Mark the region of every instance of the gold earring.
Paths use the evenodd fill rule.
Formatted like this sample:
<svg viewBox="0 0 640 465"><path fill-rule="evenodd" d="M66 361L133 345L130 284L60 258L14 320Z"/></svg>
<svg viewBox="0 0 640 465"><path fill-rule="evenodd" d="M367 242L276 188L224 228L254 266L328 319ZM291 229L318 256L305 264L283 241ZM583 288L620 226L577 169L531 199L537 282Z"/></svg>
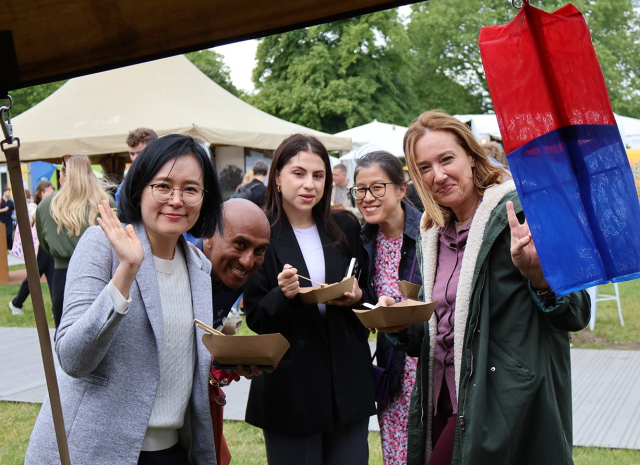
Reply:
<svg viewBox="0 0 640 465"><path fill-rule="evenodd" d="M280 194L281 192L281 186L279 185L277 185L277 190Z"/></svg>

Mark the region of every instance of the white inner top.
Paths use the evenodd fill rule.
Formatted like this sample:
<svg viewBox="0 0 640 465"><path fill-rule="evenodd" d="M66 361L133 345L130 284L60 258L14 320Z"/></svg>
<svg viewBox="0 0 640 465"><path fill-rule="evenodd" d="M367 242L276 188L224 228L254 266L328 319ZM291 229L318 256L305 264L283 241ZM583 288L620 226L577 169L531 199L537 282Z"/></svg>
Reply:
<svg viewBox="0 0 640 465"><path fill-rule="evenodd" d="M313 225L312 227L304 229L293 228L297 240L309 273L308 278L319 283L325 283L325 266L324 253L320 237L318 231L317 226ZM320 314L324 317L326 310L326 304L317 304ZM314 283L313 287L318 287Z"/></svg>
<svg viewBox="0 0 640 465"><path fill-rule="evenodd" d="M178 440L177 429L183 426L186 409L191 395L195 362L193 311L190 282L186 263L182 248L177 245L173 260L166 260L153 256L160 293L163 326L160 356L160 378L146 436L142 446L143 451L163 450L175 444Z"/></svg>

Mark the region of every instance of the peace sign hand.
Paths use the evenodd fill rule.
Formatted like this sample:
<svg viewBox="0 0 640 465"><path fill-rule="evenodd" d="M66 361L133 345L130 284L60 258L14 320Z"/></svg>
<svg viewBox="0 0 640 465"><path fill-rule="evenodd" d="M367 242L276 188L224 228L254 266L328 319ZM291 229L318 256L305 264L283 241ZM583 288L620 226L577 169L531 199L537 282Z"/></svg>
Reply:
<svg viewBox="0 0 640 465"><path fill-rule="evenodd" d="M510 251L514 265L518 268L522 275L532 283L537 288L548 288L549 286L544 276L536 249L530 233L530 230L526 218L524 224L520 224L514 209L513 204L510 200L506 205L511 235L511 246Z"/></svg>

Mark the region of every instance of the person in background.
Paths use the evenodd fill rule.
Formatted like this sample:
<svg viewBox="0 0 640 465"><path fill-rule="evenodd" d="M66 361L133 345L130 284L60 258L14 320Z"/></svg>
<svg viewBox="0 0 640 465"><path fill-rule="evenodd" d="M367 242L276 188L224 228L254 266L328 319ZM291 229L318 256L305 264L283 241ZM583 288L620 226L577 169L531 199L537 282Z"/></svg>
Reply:
<svg viewBox="0 0 640 465"><path fill-rule="evenodd" d="M38 247L37 260L39 276L45 275L46 277L51 299L53 302L52 288L54 269L54 260L42 247ZM18 294L8 303L9 307L12 311L13 315L23 315L22 307L30 293L27 277L21 284ZM37 208L43 198L49 196L55 192L50 181L42 180L37 184L33 197L34 204ZM31 224L35 224L36 210L34 210L30 218ZM38 238L34 237L34 240Z"/></svg>
<svg viewBox="0 0 640 465"><path fill-rule="evenodd" d="M54 273L50 288L52 299L52 310L56 328L58 328L62 314L67 270L69 261L80 238L87 228L95 224L98 214L98 207L104 199L108 201L115 210L115 202L104 189L92 169L90 159L85 155L66 155L62 160L61 177L62 187L56 194L43 198L36 211L36 228L40 245L54 260Z"/></svg>
<svg viewBox="0 0 640 465"><path fill-rule="evenodd" d="M494 141L491 141L484 145L484 149L490 159L496 160L498 162L508 169L508 163L506 155L504 150L501 145Z"/></svg>
<svg viewBox="0 0 640 465"><path fill-rule="evenodd" d="M148 143L158 138L157 134L154 130L147 128L141 127L129 132L129 133L126 139L126 143L128 147L128 151L130 158L132 164ZM122 182L116 191L115 198L116 204L118 203L121 187L122 189Z"/></svg>
<svg viewBox="0 0 640 465"><path fill-rule="evenodd" d="M247 172L240 187L238 188L237 192L232 195L231 198L243 198L252 201L261 208L264 208L266 201L266 195L267 189L264 183L268 170L267 164L263 160L258 160L254 165L252 170ZM251 179L245 180L245 179L251 172Z"/></svg>
<svg viewBox="0 0 640 465"><path fill-rule="evenodd" d="M546 281L513 181L505 170L492 164L466 124L443 112L432 111L421 114L409 127L403 141L409 170L425 207L417 242L423 282L420 300L438 302L431 320L422 324L379 329L387 333L395 347L419 358L416 381L409 414L408 465L425 465L519 464L572 463L572 415L569 331L579 331L589 323L590 301L586 290L557 296ZM396 301L383 295L378 302L384 306Z"/></svg>
<svg viewBox="0 0 640 465"><path fill-rule="evenodd" d="M396 281L402 280L421 285L422 281L416 255L416 239L419 229L421 213L404 199L407 188L401 162L389 152L377 151L366 154L359 159L354 172L355 186L350 190L365 221L361 234L364 247L368 254L369 272L369 293L376 298L380 296L390 296L397 302L404 300ZM391 381L389 388L389 397L385 403L377 402L384 465L405 465L407 458L407 425L409 405L416 374L417 358L408 356L402 351L393 349L383 333L378 333L376 353L377 365L388 370Z"/></svg>
<svg viewBox="0 0 640 465"><path fill-rule="evenodd" d="M289 341L290 347L273 373L252 379L246 413L246 422L263 429L268 463L272 465L339 464L366 465L368 460L368 418L375 413L373 373L367 331L351 309L369 296L366 290L366 256L361 243L358 222L350 215L330 210L331 183L328 178L331 172L328 152L319 140L312 136L294 134L283 141L275 152L268 182L266 211L271 223L271 237L264 263L245 287L244 299L247 325L257 334L280 333ZM308 281L299 280L299 275L323 284L343 281L353 256L365 268L360 277L364 292L356 279L352 289L341 298L321 304L304 304L298 294L302 286L311 286Z"/></svg>
<svg viewBox="0 0 640 465"><path fill-rule="evenodd" d="M31 219L35 217L35 211L37 207L36 203L32 197L30 192L27 188L24 191L27 205L29 218Z"/></svg>
<svg viewBox="0 0 640 465"><path fill-rule="evenodd" d="M105 199L100 205L99 227L89 227L79 242L70 263L64 310L55 345L60 364L57 371L62 408L66 423L71 463L99 465L129 464L148 465L216 465L215 450L207 387L210 368L210 355L201 340L202 330L194 328L194 318L204 321L212 320L210 264L203 253L188 244L181 235L188 230L196 237L212 236L219 226L221 215L221 195L214 166L200 142L188 136L173 134L149 143L144 155L134 163L124 183L119 211L124 227ZM43 405L35 425L25 460L26 465L60 464L50 406L48 400ZM73 173L70 169L67 182L58 196L70 185Z"/></svg>
<svg viewBox="0 0 640 465"><path fill-rule="evenodd" d="M13 200L11 198L11 190L8 186L2 190L2 197L0 201L0 222L5 224L6 230L6 234L7 250L11 250L13 246L13 220L12 215L15 208Z"/></svg>
<svg viewBox="0 0 640 465"><path fill-rule="evenodd" d="M347 177L347 167L341 163L334 166L332 173L333 187L331 199L331 205L334 210L343 210L349 207L353 207L348 196L348 191L347 187L349 183L349 179Z"/></svg>
<svg viewBox="0 0 640 465"><path fill-rule="evenodd" d="M254 178L246 187L252 191L251 201L261 208L265 208L266 201L267 189L265 184L265 180L269 169L266 163L259 159L254 165L252 171L253 169Z"/></svg>
<svg viewBox="0 0 640 465"><path fill-rule="evenodd" d="M252 170L248 170L244 175L241 182L236 188L236 192L237 192L244 186L250 183L254 178L254 174Z"/></svg>

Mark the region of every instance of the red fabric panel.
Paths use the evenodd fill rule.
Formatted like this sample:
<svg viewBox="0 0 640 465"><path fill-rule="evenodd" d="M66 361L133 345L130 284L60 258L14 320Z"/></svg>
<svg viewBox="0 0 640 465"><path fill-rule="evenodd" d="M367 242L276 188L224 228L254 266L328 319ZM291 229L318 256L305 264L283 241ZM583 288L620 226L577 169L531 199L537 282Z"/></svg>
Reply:
<svg viewBox="0 0 640 465"><path fill-rule="evenodd" d="M482 28L479 39L479 44L487 81L503 139L504 148L507 154L536 138L559 128L572 125L598 124L616 125L602 72L592 44L589 30L582 14L570 4L551 14L532 7L525 1L522 11L507 25L487 27Z"/></svg>

